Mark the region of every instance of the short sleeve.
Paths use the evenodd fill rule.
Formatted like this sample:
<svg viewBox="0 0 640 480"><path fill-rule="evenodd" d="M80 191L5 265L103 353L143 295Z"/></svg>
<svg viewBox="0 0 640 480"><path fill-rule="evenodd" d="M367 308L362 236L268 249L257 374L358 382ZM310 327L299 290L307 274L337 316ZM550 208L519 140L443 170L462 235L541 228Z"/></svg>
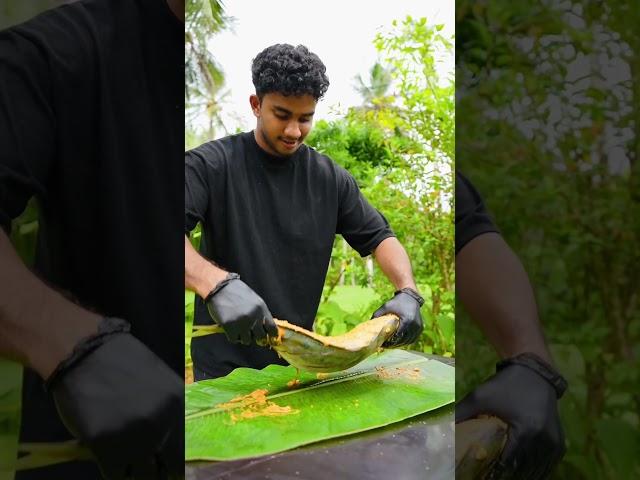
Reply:
<svg viewBox="0 0 640 480"><path fill-rule="evenodd" d="M185 153L185 221L184 228L187 235L194 229L199 222L203 222L206 215L209 202L209 190L207 180L207 169L206 162L201 154L193 150Z"/></svg>
<svg viewBox="0 0 640 480"><path fill-rule="evenodd" d="M30 198L36 195L42 197L46 194L45 185L55 157L55 122L51 99L52 94L51 73L44 48L24 36L17 27L0 32L0 224L6 231L10 230L11 220L21 214Z"/></svg>
<svg viewBox="0 0 640 480"><path fill-rule="evenodd" d="M340 169L339 209L338 213L337 232L343 236L350 246L356 250L363 257L369 255L386 238L395 236L386 219L381 213L371 206L362 194L354 177L344 170Z"/></svg>
<svg viewBox="0 0 640 480"><path fill-rule="evenodd" d="M456 197L455 210L455 248L456 254L468 243L476 237L482 234L492 232L499 232L484 204L480 194L466 177L459 172L456 172L455 199Z"/></svg>

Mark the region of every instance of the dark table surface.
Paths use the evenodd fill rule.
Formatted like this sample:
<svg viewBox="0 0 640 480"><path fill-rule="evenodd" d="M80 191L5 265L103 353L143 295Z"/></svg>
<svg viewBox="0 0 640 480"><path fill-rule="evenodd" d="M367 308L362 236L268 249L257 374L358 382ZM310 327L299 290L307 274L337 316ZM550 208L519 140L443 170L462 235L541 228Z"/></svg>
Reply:
<svg viewBox="0 0 640 480"><path fill-rule="evenodd" d="M384 427L336 439L328 440L277 454L243 460L219 462L189 462L186 466L186 480L238 479L247 480L286 480L290 479L317 480L401 480L454 479L455 434L454 429L454 406L450 405L445 407ZM453 365L453 360L440 357L425 355L448 364Z"/></svg>

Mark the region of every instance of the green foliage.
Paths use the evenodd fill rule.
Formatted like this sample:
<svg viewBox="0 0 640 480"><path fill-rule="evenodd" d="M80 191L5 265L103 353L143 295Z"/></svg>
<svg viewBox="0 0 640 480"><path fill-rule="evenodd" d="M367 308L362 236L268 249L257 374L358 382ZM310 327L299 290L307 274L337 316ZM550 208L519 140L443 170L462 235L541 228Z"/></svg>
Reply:
<svg viewBox="0 0 640 480"><path fill-rule="evenodd" d="M224 74L222 68L208 48L208 41L219 32L229 27L232 19L225 14L223 3L219 0L185 0L185 114L186 119L185 148L191 148L206 139L214 138L216 129L225 130L221 117L221 102L229 93L224 90ZM208 123L206 131L194 131L192 125L196 119L202 116L206 117Z"/></svg>
<svg viewBox="0 0 640 480"><path fill-rule="evenodd" d="M355 77L356 83L355 88L362 97L366 108L371 108L375 109L384 107L393 102L396 98L388 95L388 91L391 86L392 80L391 74L381 63L376 62L370 70L370 76L367 84L360 74Z"/></svg>
<svg viewBox="0 0 640 480"><path fill-rule="evenodd" d="M412 260L416 281L427 300L422 312L427 328L416 347L425 351L443 354L454 354L453 292L453 221L451 207L443 208L443 197L450 191L445 178L432 177L424 195L416 187L420 179L412 168L411 157L393 149L393 143L385 138L386 132L370 123L366 127L352 119L331 123L321 122L307 142L340 163L354 175L368 201L384 214ZM318 327L323 334L338 334L367 318L387 299L393 295L393 288L381 271L362 259L340 237L335 243L321 307L319 312ZM368 304L360 304L355 310L345 297L337 301L333 298L341 292L335 285L347 283L374 291ZM354 295L352 301L358 303L358 297ZM371 152L361 157L362 152ZM327 326L332 322L336 324L332 327Z"/></svg>
<svg viewBox="0 0 640 480"><path fill-rule="evenodd" d="M330 123L324 120L318 122L305 142L321 152L327 155L354 175L360 185L372 183L376 175L389 169L394 161L393 153L383 130L371 123L355 118L348 118L343 121L335 121Z"/></svg>
<svg viewBox="0 0 640 480"><path fill-rule="evenodd" d="M635 112L623 110L618 100L638 95L637 82L598 83L599 70L586 69L586 88L573 77L572 63L597 57L637 70L620 46L624 40L637 47L637 12L625 11L623 6L596 3L566 15L569 6L549 3L492 1L481 3L458 1L458 164L482 192L506 240L522 260L534 286L544 328L559 368L569 379L570 387L560 406L569 451L554 478L637 478L640 473L639 446L640 408L640 316L638 308L638 246L640 239L640 175L636 158L640 150L636 117L635 132L629 133ZM458 391L461 396L490 374L496 357L488 347L478 348L482 338L458 309ZM610 154L615 147L623 158L617 164Z"/></svg>
<svg viewBox="0 0 640 480"><path fill-rule="evenodd" d="M204 96L214 88L224 82L224 76L221 68L207 48L207 41L214 35L224 29L229 19L225 16L223 4L217 0L187 0L185 6L185 93L187 100L194 96Z"/></svg>
<svg viewBox="0 0 640 480"><path fill-rule="evenodd" d="M371 288L359 286L342 285L335 287L325 301L320 306L314 326L315 331L324 335L340 335L350 330L363 321L370 318L372 312L379 307L383 299Z"/></svg>
<svg viewBox="0 0 640 480"><path fill-rule="evenodd" d="M454 157L455 130L454 125L454 84L452 78L440 79L436 69L436 57L443 54L448 55L452 49L452 40L441 35L442 25L430 26L425 18L415 19L408 16L402 22L392 21L393 28L390 32L377 34L374 44L383 56L393 77L398 95L399 106L388 111L398 128L409 133L410 137L420 142L433 160L440 154L452 161Z"/></svg>
<svg viewBox="0 0 640 480"><path fill-rule="evenodd" d="M451 43L439 34L439 27L429 27L424 19L415 20L408 18L400 23L394 21L395 31L377 36L375 43L381 54L383 66L397 85L398 96L377 103L364 96L364 107L353 108L344 119L332 122L319 121L306 142L345 167L356 179L368 201L386 217L412 261L415 279L426 300L422 313L425 323L423 335L413 347L429 353L451 355L455 354L453 216L452 178L454 123L453 84L439 79L435 70L433 57L436 51L450 51ZM316 328L323 334L340 334L368 317L393 294L393 287L373 262L361 259L340 237L335 243ZM371 299L368 304L344 298L341 293L349 286L367 288ZM380 89L383 96L387 90Z"/></svg>

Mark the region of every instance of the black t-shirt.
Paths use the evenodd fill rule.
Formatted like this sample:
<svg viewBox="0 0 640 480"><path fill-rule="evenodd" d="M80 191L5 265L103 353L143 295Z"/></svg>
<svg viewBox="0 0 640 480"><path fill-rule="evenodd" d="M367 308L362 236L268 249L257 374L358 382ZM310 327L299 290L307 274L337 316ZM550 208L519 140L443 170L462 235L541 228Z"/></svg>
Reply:
<svg viewBox="0 0 640 480"><path fill-rule="evenodd" d="M40 215L35 270L53 286L71 293L78 303L106 315L121 317L132 323L132 332L182 376L184 365L183 320L182 221L182 157L184 137L184 26L172 13L164 0L84 0L46 12L27 22L0 33L0 224L8 231L12 219L22 212L29 198L37 196ZM24 371L22 441L52 441L70 438L35 372Z"/></svg>
<svg viewBox="0 0 640 480"><path fill-rule="evenodd" d="M457 255L461 249L474 238L484 233L499 231L495 225L479 193L467 178L461 173L456 171L455 198L456 196L455 209L455 251Z"/></svg>
<svg viewBox="0 0 640 480"><path fill-rule="evenodd" d="M342 234L348 243L363 256L370 254L381 241L393 234L385 218L369 204L362 195L354 178L345 170L327 157L304 144L291 158L279 158L270 155L259 147L252 131L210 142L186 153L185 174L185 232L190 232L199 221L204 225L200 253L224 269L236 273L264 299L274 317L311 329L318 307L336 233ZM270 363L283 363L272 350L256 346L244 346L229 343L224 335L211 335L192 339L192 354L195 368L214 376L224 375L238 366L262 368ZM211 320L201 299L197 298L195 309L195 324L212 324Z"/></svg>

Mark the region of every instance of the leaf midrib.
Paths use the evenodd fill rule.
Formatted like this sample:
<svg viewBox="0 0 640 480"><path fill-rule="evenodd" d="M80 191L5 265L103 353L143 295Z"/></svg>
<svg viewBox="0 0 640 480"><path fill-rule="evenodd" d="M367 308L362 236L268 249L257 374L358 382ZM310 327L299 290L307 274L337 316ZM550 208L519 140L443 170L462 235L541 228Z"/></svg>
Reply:
<svg viewBox="0 0 640 480"><path fill-rule="evenodd" d="M301 392L336 384L355 378L360 378L376 374L378 372L375 370L350 373L344 376L323 380L307 387L302 390L294 390L282 392L271 395L266 395L267 400L295 394ZM185 416L185 421L220 412L228 411L243 406L239 405L237 406L231 406L224 408L215 407L201 411ZM415 364L420 363L425 363L433 361L427 358L420 358L413 360L397 363L393 363L387 366L390 367L395 367Z"/></svg>

